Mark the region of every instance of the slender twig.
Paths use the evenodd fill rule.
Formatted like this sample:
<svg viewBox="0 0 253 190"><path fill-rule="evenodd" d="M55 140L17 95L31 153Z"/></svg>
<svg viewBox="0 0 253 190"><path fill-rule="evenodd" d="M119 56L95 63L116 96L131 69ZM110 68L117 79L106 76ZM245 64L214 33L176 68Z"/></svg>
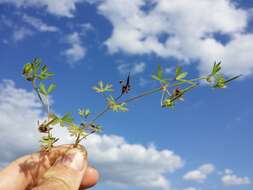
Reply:
<svg viewBox="0 0 253 190"><path fill-rule="evenodd" d="M78 140L78 144L83 140L85 139L92 134L93 134L97 131L95 130L92 131L88 134L85 136L84 136Z"/></svg>
<svg viewBox="0 0 253 190"><path fill-rule="evenodd" d="M80 139L80 132L77 136L77 137L75 141L74 147L77 147L78 143L79 145Z"/></svg>
<svg viewBox="0 0 253 190"><path fill-rule="evenodd" d="M157 88L153 90L152 90L142 93L139 95L132 97L129 98L119 103L119 104L123 103L127 103L143 97L146 96L156 93L162 90L162 87L158 87L160 88Z"/></svg>
<svg viewBox="0 0 253 190"><path fill-rule="evenodd" d="M146 92L136 96L132 97L121 102L118 104L130 102L134 100L138 99L142 97L150 95L155 93L161 91L162 88L160 87L158 88L157 88L153 90ZM90 123L93 123L94 122L108 111L110 110L108 109L110 109L108 105L107 105L105 109L104 109L96 115L94 119L92 119Z"/></svg>
<svg viewBox="0 0 253 190"><path fill-rule="evenodd" d="M106 108L97 114L94 119L92 119L90 123L93 123L94 122L104 114L110 109L109 106L106 106Z"/></svg>
<svg viewBox="0 0 253 190"><path fill-rule="evenodd" d="M49 113L49 108L48 107L43 100L38 89L38 88L35 83L35 80L33 80L32 83L32 85L38 96L40 101L41 101L42 104L44 108L47 113L48 115ZM48 101L48 106L49 104L49 99Z"/></svg>

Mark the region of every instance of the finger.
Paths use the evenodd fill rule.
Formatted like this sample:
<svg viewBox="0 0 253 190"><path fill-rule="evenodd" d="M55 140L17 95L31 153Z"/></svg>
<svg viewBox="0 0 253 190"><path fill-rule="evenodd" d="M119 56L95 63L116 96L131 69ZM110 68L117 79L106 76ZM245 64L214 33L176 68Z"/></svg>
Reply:
<svg viewBox="0 0 253 190"><path fill-rule="evenodd" d="M63 156L68 151L73 148L73 145L63 145L52 148L50 152L40 152L29 155L24 156L14 161L0 172L0 190L15 190L19 189L20 190L29 189L37 184L38 181L48 168L49 168L55 163L56 159ZM84 149L83 147L79 146L79 148Z"/></svg>
<svg viewBox="0 0 253 190"><path fill-rule="evenodd" d="M88 167L85 173L81 182L80 189L84 189L92 187L97 183L99 179L99 175L98 171L94 168L90 167Z"/></svg>
<svg viewBox="0 0 253 190"><path fill-rule="evenodd" d="M87 157L86 152L84 152L79 149L74 148L74 149L69 150L63 157L56 161L56 163L50 168L46 171L40 180L38 186L32 189L33 190L49 190L47 189L56 190L78 190L82 180L84 174L85 174L87 167Z"/></svg>

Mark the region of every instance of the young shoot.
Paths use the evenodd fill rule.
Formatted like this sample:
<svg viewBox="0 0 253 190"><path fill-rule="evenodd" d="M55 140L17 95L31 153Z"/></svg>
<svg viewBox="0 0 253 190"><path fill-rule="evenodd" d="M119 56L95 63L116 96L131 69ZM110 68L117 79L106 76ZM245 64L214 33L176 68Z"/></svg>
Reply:
<svg viewBox="0 0 253 190"><path fill-rule="evenodd" d="M207 76L203 76L196 78L188 78L188 72L184 71L182 67L178 66L172 76L165 76L163 68L159 65L156 73L150 77L158 82L157 87L148 91L140 93L139 95L131 96L120 101L130 90L130 72L128 75L126 82L120 79L121 90L117 95L113 95L113 85L109 83L104 83L103 81L99 81L97 86L93 86L92 88L96 93L101 94L105 101L105 108L96 114L94 114L87 108L82 108L77 111L79 116L81 117L81 123L77 124L72 116L70 112L61 117L59 116L50 109L50 97L49 97L56 87L56 84L51 82L54 73L48 71L47 65L42 64L40 59L36 58L30 63L25 64L22 73L26 80L30 82L44 108L47 115L47 117L43 122L38 121L38 131L45 135L40 139L42 150L49 151L59 139L59 138L53 136L52 131L53 127L57 127L59 126L67 128L70 136L74 137L74 148L90 135L101 131L102 129L101 125L97 123L97 120L110 110L114 112L126 112L128 111L127 107L128 103L156 93L161 93L160 106L163 108L172 108L180 101L184 100L184 96L190 91L199 86L200 81L206 81L211 88L226 88L230 82L240 77L240 75L229 78L225 78L225 76L220 73L221 69L221 62L215 62L211 71Z"/></svg>

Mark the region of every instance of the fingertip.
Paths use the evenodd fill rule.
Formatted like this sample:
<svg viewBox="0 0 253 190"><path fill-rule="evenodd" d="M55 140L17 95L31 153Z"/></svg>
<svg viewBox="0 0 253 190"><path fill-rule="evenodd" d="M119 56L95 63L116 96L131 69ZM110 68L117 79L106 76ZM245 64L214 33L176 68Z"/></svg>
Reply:
<svg viewBox="0 0 253 190"><path fill-rule="evenodd" d="M81 183L80 188L88 188L92 187L97 184L98 181L100 176L99 175L98 171L94 168L90 167L88 167L84 175Z"/></svg>

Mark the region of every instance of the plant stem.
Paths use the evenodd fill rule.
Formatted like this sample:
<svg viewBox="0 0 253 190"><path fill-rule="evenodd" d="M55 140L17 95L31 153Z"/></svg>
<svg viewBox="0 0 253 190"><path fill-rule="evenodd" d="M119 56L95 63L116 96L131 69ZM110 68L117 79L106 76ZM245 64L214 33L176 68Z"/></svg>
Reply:
<svg viewBox="0 0 253 190"><path fill-rule="evenodd" d="M106 108L97 114L93 120L92 119L90 123L93 123L94 122L104 114L109 110L109 106L106 106Z"/></svg>
<svg viewBox="0 0 253 190"><path fill-rule="evenodd" d="M200 77L196 78L190 80L192 81L196 81L200 80L207 79L207 76L201 76L203 77Z"/></svg>
<svg viewBox="0 0 253 190"><path fill-rule="evenodd" d="M35 80L32 80L32 85L38 96L40 101L41 101L42 104L44 108L47 113L48 115L49 113L49 108L48 107L44 102L41 96L39 90L38 92L38 88L35 83Z"/></svg>
<svg viewBox="0 0 253 190"><path fill-rule="evenodd" d="M146 92L143 93L139 95L132 97L121 102L118 104L130 102L134 100L138 99L142 97L150 95L155 93L161 91L162 88L160 87L158 88L157 88L153 90ZM90 123L93 123L94 122L108 111L109 111L110 107L109 109L109 106L106 106L106 108L97 114L93 120L92 119Z"/></svg>
<svg viewBox="0 0 253 190"><path fill-rule="evenodd" d="M80 139L80 135L79 133L75 141L74 147L77 147L78 143L79 145Z"/></svg>
<svg viewBox="0 0 253 190"><path fill-rule="evenodd" d="M123 103L127 103L143 97L146 96L153 94L162 90L162 87L158 87L160 88L157 88L153 90L142 93L139 95L132 97L129 98L119 103L119 104Z"/></svg>
<svg viewBox="0 0 253 190"><path fill-rule="evenodd" d="M79 144L82 140L86 138L90 135L95 133L97 131L94 130L90 132L90 133L83 137L79 139L77 144Z"/></svg>

